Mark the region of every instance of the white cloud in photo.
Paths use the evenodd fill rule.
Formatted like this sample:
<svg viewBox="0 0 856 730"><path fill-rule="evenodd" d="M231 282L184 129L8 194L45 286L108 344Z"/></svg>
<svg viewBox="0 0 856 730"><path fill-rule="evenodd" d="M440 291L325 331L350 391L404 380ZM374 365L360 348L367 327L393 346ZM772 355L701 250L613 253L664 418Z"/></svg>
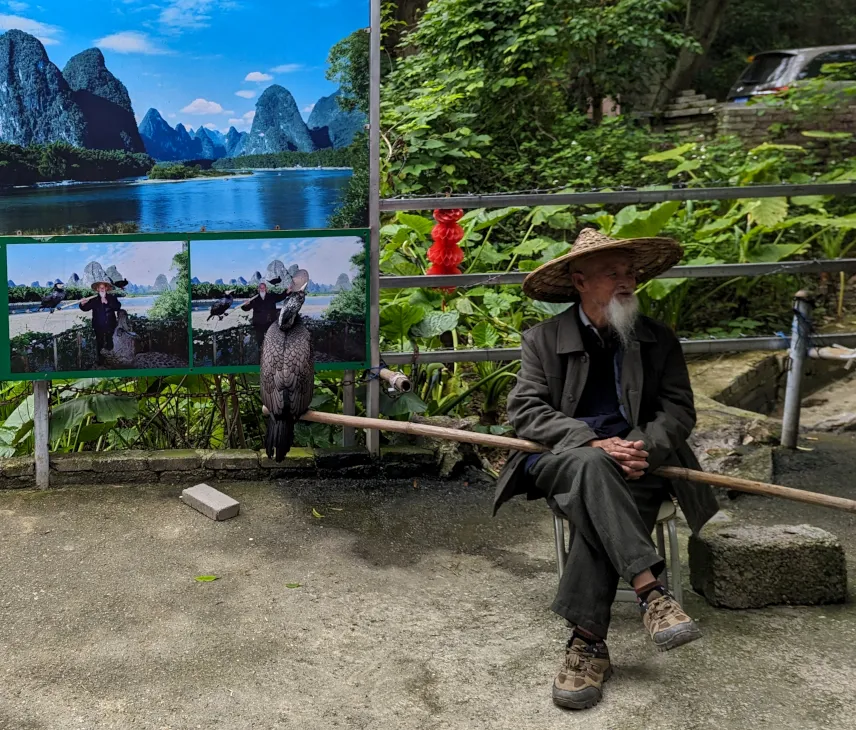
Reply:
<svg viewBox="0 0 856 730"><path fill-rule="evenodd" d="M129 54L158 55L165 55L173 52L161 46L145 33L134 31L122 31L93 41L94 45L102 50L110 50L118 53Z"/></svg>
<svg viewBox="0 0 856 730"><path fill-rule="evenodd" d="M302 111L307 114L312 112L314 110L315 104L313 103L304 107Z"/></svg>
<svg viewBox="0 0 856 730"><path fill-rule="evenodd" d="M292 64L283 64L270 69L270 72L274 74L284 74L297 72L303 68L302 64L290 63Z"/></svg>
<svg viewBox="0 0 856 730"><path fill-rule="evenodd" d="M254 98L257 92L252 90L240 90L235 92L235 95L245 99L250 99Z"/></svg>
<svg viewBox="0 0 856 730"><path fill-rule="evenodd" d="M197 115L220 114L234 114L234 111L224 109L219 103L201 98L197 98L192 102L181 110L182 113Z"/></svg>
<svg viewBox="0 0 856 730"><path fill-rule="evenodd" d="M179 34L185 31L203 29L209 27L213 11L220 9L226 9L234 7L234 3L221 0L169 0L166 6L162 8L158 19L165 32Z"/></svg>
<svg viewBox="0 0 856 730"><path fill-rule="evenodd" d="M60 41L55 37L62 33L62 29L57 26L47 24L20 16L14 15L0 14L0 31L6 31L16 29L30 34L36 36L43 45L57 45Z"/></svg>
<svg viewBox="0 0 856 730"><path fill-rule="evenodd" d="M238 118L230 118L228 122L230 126L234 126L239 131L249 131L255 116L255 111L250 111Z"/></svg>
<svg viewBox="0 0 856 730"><path fill-rule="evenodd" d="M273 76L269 74L263 73L258 71L254 71L247 74L244 81L253 82L264 82L273 80Z"/></svg>
<svg viewBox="0 0 856 730"><path fill-rule="evenodd" d="M29 4L26 2L22 2L15 0L9 0L6 4L12 12L24 12L29 9Z"/></svg>

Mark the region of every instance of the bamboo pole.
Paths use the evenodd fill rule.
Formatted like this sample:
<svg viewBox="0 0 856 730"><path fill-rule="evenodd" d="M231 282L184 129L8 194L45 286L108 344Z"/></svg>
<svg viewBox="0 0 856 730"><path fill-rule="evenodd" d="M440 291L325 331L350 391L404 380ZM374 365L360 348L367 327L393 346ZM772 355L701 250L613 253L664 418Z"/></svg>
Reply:
<svg viewBox="0 0 856 730"><path fill-rule="evenodd" d="M394 432L417 436L431 437L497 448L514 450L532 453L543 453L549 451L545 446L526 440L415 423L309 411L302 416L302 420L317 423ZM824 506L849 512L856 513L856 501L838 497L735 477L670 466L665 466L652 471L655 475L671 479L678 479L709 484L713 486L760 495L778 497L799 502Z"/></svg>

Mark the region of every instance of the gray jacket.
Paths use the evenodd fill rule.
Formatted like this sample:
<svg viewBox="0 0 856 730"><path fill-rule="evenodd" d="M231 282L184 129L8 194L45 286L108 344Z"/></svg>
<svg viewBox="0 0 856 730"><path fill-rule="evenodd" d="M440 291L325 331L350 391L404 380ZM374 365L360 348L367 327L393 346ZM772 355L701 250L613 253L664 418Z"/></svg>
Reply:
<svg viewBox="0 0 856 730"><path fill-rule="evenodd" d="M575 312L572 306L563 313L529 329L522 335L522 363L516 384L509 395L507 407L509 419L518 437L544 444L555 454L583 446L598 437L585 422L574 418L574 411L586 383L589 365ZM640 317L629 345L624 351L621 366L621 402L632 429L626 440L642 440L648 452L650 469L669 464L699 470L699 464L686 441L694 426L696 417L690 380L679 341L666 326L646 317ZM691 529L696 533L719 510L711 486L675 480L672 486ZM525 471L526 452L512 452L499 477L495 496L494 515L502 504L513 496L530 492L529 478Z"/></svg>

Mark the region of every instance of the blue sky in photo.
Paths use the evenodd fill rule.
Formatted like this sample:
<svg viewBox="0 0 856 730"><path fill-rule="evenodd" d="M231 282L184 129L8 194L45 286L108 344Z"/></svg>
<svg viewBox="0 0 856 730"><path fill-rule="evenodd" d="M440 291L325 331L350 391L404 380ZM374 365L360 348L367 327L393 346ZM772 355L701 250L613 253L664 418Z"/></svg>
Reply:
<svg viewBox="0 0 856 730"><path fill-rule="evenodd" d="M307 270L312 281L321 284L335 284L340 273L346 273L352 280L357 272L350 262L351 257L365 249L363 239L353 236L335 237L208 241L191 241L191 275L201 281L213 283L219 278L226 282L241 277L249 281L254 272L258 271L264 276L269 263L279 259L287 268L295 264Z"/></svg>
<svg viewBox="0 0 856 730"><path fill-rule="evenodd" d="M107 66L128 88L138 122L152 106L173 126L180 122L195 129L203 125L225 131L231 126L248 132L259 93L275 82L290 90L305 118L318 98L334 93L336 86L325 79L328 51L337 42L357 29L369 26L369 0L32 0L0 0L0 32L16 28L40 37L52 62L62 69L70 57L94 45L103 51Z"/></svg>
<svg viewBox="0 0 856 730"><path fill-rule="evenodd" d="M108 243L8 244L7 249L7 278L20 285L28 285L37 280L43 286L47 281L59 279L66 283L73 272L82 278L85 266L92 261L98 261L106 271L110 265L115 265L119 272L133 284L151 286L159 274L163 274L170 280L176 273L172 268L172 258L181 251L182 242L147 242L125 243Z"/></svg>

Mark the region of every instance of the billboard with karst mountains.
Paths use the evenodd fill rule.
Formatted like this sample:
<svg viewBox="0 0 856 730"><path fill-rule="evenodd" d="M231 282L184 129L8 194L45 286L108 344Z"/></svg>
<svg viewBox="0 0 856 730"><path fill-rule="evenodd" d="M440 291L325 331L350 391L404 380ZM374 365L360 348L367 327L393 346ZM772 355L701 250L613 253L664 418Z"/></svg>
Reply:
<svg viewBox="0 0 856 730"><path fill-rule="evenodd" d="M0 235L7 287L0 301L0 331L9 343L0 349L0 375L12 378L67 377L76 374L251 370L258 367L260 346L296 267L309 271L311 279L303 315L313 333L320 369L366 363L364 258L367 193L355 180L367 163L367 102L353 76L354 59L368 50L369 0L307 0L298 4L264 0L255 3L92 0L84 4L45 0L0 10L0 125Z"/></svg>

